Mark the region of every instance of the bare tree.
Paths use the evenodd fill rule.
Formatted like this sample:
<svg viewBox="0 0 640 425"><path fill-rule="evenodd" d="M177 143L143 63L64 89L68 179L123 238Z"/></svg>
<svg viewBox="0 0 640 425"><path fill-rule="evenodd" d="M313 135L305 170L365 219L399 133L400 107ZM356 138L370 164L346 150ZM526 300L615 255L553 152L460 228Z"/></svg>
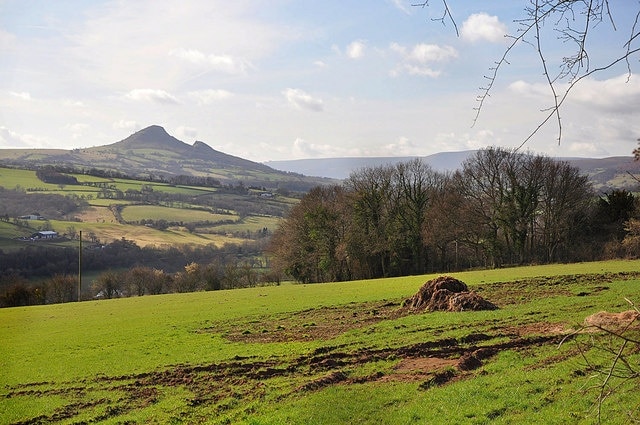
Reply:
<svg viewBox="0 0 640 425"><path fill-rule="evenodd" d="M93 289L97 296L102 298L111 299L122 295L122 277L120 273L108 271L100 274L93 282Z"/></svg>
<svg viewBox="0 0 640 425"><path fill-rule="evenodd" d="M636 394L640 377L640 369L636 358L640 345L640 310L631 300L624 298L633 309L619 313L600 312L585 318L585 325L574 333L565 338L563 342L579 335L583 337L574 339L585 363L585 368L589 373L589 378L593 384L586 387L587 391L592 391L596 393L594 404L596 418L599 425L613 416L619 418L625 417L628 423L638 423L640 419L640 405L637 400ZM630 395L624 403L609 403L605 408L605 403L616 394L626 394Z"/></svg>
<svg viewBox="0 0 640 425"><path fill-rule="evenodd" d="M62 303L76 301L77 297L76 287L77 283L77 278L73 276L56 274L46 281L47 301L53 303Z"/></svg>
<svg viewBox="0 0 640 425"><path fill-rule="evenodd" d="M399 220L402 235L406 241L411 254L411 272L418 274L425 273L427 264L426 249L423 233L423 229L426 225L427 211L431 204L431 198L445 182L443 176L435 171L420 158L397 164L394 176L399 196L397 206L396 216Z"/></svg>
<svg viewBox="0 0 640 425"><path fill-rule="evenodd" d="M351 250L354 257L360 260L367 272L361 274L368 277L379 276L387 276L394 246L394 211L397 204L397 191L393 186L393 178L394 170L391 165L362 169L352 173L346 181L345 186L349 192L352 209L353 224L357 227L356 231L350 232L350 238L349 245L353 247ZM367 246L366 252L361 248Z"/></svg>
<svg viewBox="0 0 640 425"><path fill-rule="evenodd" d="M534 48L543 74L550 91L551 102L538 126L523 140L521 147L525 144L544 126L551 120L557 123L558 144L562 138L562 129L561 108L578 83L586 78L614 67L620 64L626 65L628 78L632 75L631 59L637 59L640 53L640 2L635 2L634 16L627 28L620 28L614 18L614 9L619 10L629 6L630 0L615 2L611 0L528 0L521 18L515 21L519 26L517 34L504 35L511 40L503 54L494 64L485 77L486 82L477 98L476 122L487 100L490 96L501 69L509 63L511 54L517 45L526 44ZM593 60L590 52L592 43L607 27L614 31L620 31L627 34L622 45L612 46L613 55L599 63ZM545 41L549 36L554 37L570 50L560 58L553 58L549 56ZM456 20L452 13L447 0L441 0L442 16L434 20L444 23L452 23L458 35ZM427 0L412 5L424 8L430 6L431 0ZM561 64L555 72L550 64L554 61ZM633 152L636 158L640 158L640 149Z"/></svg>

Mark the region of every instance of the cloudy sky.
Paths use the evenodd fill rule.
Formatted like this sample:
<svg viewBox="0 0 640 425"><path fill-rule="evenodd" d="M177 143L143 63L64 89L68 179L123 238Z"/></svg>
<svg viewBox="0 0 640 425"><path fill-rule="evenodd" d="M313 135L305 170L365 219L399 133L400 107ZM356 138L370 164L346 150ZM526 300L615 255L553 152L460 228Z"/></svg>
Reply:
<svg viewBox="0 0 640 425"><path fill-rule="evenodd" d="M443 2L432 0L427 8L414 7L415 0L184 0L178 1L142 0L0 0L0 148L81 148L114 143L147 126L157 124L187 144L200 140L221 151L257 161L323 157L424 155L492 146L518 147L546 116L541 110L550 106L553 99L532 44L522 43L512 51L474 125L476 100L491 68L510 44L504 34L516 34L527 0L448 0L459 34L451 22L439 23ZM557 123L551 122L526 144L526 149L555 156L594 156L630 155L640 136L640 80L622 64L583 81L574 90L562 110L562 138L559 145ZM600 24L589 45L591 69L619 57L639 6L636 0L610 0L616 31L608 20ZM574 45L559 42L549 30L542 37L550 71L555 75L562 58L570 53ZM637 55L630 63L632 71L639 67Z"/></svg>

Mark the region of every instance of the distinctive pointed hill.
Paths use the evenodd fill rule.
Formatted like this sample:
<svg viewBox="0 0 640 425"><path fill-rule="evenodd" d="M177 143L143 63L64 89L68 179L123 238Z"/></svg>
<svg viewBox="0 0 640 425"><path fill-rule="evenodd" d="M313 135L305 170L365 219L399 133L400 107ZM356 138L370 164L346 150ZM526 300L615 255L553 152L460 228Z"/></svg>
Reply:
<svg viewBox="0 0 640 425"><path fill-rule="evenodd" d="M177 153L182 153L188 151L189 145L168 134L163 127L156 125L152 125L135 133L116 143L104 146L121 149L152 149L173 151Z"/></svg>
<svg viewBox="0 0 640 425"><path fill-rule="evenodd" d="M192 145L183 142L167 133L162 126L154 125L141 130L122 140L110 145L87 149L89 151L107 155L114 152L126 153L126 158L119 158L127 162L134 162L145 165L152 172L165 172L169 174L202 175L213 174L219 174L223 171L243 172L281 173L265 165L220 152L215 150L203 142L197 141ZM179 160L179 165L175 162Z"/></svg>
<svg viewBox="0 0 640 425"><path fill-rule="evenodd" d="M281 182L286 182L286 187L305 190L318 184L329 183L334 180L314 177L306 177L298 174L276 170L266 165L217 151L200 140L190 145L167 133L163 127L154 125L139 131L116 143L83 149L66 150L12 149L0 150L0 164L31 167L46 165L60 165L78 169L94 169L118 172L132 177L141 178L182 175L204 177L212 177L224 183L244 182L250 184L273 187Z"/></svg>

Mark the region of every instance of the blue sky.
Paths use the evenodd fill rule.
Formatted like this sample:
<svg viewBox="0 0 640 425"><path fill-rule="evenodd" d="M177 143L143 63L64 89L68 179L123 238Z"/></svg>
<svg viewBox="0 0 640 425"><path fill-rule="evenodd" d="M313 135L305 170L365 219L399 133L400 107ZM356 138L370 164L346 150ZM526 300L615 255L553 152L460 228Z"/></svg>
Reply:
<svg viewBox="0 0 640 425"><path fill-rule="evenodd" d="M495 146L518 147L545 116L540 110L552 105L552 97L544 81L539 60L531 45L521 44L512 53L508 65L502 68L490 97L474 125L476 100L489 69L509 45L504 33L516 34L527 1L448 0L460 33L458 37L451 22L433 21L443 13L442 2L432 0L427 8L411 7L415 0L388 0L292 1L284 0L84 1L0 0L0 148L82 148L113 143L148 125L157 124L187 144L200 140L221 151L257 161L348 156L410 156ZM557 127L552 121L524 146L531 151L557 156L594 156L630 155L640 136L640 81L622 65L587 78L576 88L562 110L563 136L559 145ZM637 1L610 0L616 31L607 20L599 25L588 45L593 68L619 56L639 6ZM543 39L552 74L572 46L560 43L549 31ZM639 58L631 60L632 71Z"/></svg>

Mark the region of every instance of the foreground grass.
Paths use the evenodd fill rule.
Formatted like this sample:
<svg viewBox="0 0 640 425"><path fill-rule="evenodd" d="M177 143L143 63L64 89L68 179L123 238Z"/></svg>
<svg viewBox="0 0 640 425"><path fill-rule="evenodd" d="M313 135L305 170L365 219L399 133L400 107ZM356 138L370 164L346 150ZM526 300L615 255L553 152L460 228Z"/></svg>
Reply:
<svg viewBox="0 0 640 425"><path fill-rule="evenodd" d="M640 278L611 273L638 271L640 261L619 261L492 270L453 274L500 307L497 311L449 313L398 314L400 301L414 294L429 276L311 285L289 285L241 290L160 296L0 310L0 424L26 421L75 422L106 421L276 424L295 423L591 423L595 422L593 383L573 340L560 345L559 340L578 326L586 316L600 310L619 311L629 309L624 298L640 300ZM639 407L630 392L613 396L602 406L606 423L628 423L627 411ZM455 368L461 353L480 347L495 350L477 370L461 371ZM446 384L430 384L438 376L448 376ZM561 278L535 279L539 276L566 276ZM419 362L410 367L404 367L405 362Z"/></svg>

